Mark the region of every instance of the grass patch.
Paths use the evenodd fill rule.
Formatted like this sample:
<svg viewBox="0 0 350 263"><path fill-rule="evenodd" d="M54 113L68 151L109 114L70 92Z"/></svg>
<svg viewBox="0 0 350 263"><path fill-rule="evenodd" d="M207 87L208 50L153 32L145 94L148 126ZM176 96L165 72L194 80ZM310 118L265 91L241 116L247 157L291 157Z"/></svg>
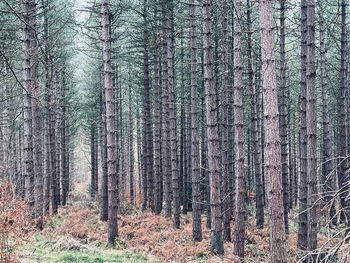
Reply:
<svg viewBox="0 0 350 263"><path fill-rule="evenodd" d="M60 250L57 247L57 240L51 240L47 238L39 233L37 233L34 238L34 242L20 248L19 251L19 256L20 262L27 263L41 262L44 263L71 263L69 262L86 263L123 262L127 263L142 262L147 262L147 258L139 253L131 251L121 251L114 248L107 248L105 244L98 247L92 244L82 246L82 248L78 251L73 251L64 249Z"/></svg>
<svg viewBox="0 0 350 263"><path fill-rule="evenodd" d="M147 260L145 257L140 254L134 254L130 252L119 252L117 251L115 252L103 254L92 254L84 252L64 252L56 262L63 262L67 263L71 262L84 263L94 263L115 262L123 262L127 263L136 262L146 262Z"/></svg>

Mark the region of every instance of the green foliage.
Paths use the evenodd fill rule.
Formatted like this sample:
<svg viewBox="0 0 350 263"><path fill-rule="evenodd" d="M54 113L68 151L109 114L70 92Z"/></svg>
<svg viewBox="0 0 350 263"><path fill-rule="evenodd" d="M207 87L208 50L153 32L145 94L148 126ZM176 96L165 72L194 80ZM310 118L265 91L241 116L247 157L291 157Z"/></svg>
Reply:
<svg viewBox="0 0 350 263"><path fill-rule="evenodd" d="M134 254L130 252L121 253L117 252L106 254L92 254L81 252L66 252L62 254L57 262L76 262L93 263L116 262L126 262L124 263L133 262L146 262L146 258L140 254Z"/></svg>

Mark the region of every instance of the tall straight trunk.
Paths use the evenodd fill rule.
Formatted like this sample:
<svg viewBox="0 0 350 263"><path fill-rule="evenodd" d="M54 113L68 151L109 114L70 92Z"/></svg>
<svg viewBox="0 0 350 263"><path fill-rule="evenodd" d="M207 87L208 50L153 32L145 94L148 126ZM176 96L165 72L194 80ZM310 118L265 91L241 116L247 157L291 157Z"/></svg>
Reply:
<svg viewBox="0 0 350 263"><path fill-rule="evenodd" d="M106 121L106 108L105 95L105 91L103 88L100 93L100 142L101 156L102 174L101 197L101 212L100 217L101 221L107 221L108 219L108 171L107 154Z"/></svg>
<svg viewBox="0 0 350 263"><path fill-rule="evenodd" d="M190 83L191 87L191 136L190 140L192 145L191 149L192 175L193 208L192 219L193 219L192 230L192 237L194 241L202 241L201 216L201 211L200 174L200 151L199 147L198 110L198 76L197 53L197 34L196 13L196 9L195 0L191 0L190 3L190 47L191 73L190 77L191 81Z"/></svg>
<svg viewBox="0 0 350 263"><path fill-rule="evenodd" d="M162 152L161 154L162 130L162 118L161 113L162 109L161 98L162 94L160 80L159 50L159 46L157 45L155 50L154 61L154 108L155 106L154 113L154 119L155 123L154 132L154 161L155 183L155 214L160 214L162 210L162 184L163 180L162 175L162 165L161 160Z"/></svg>
<svg viewBox="0 0 350 263"><path fill-rule="evenodd" d="M107 160L108 182L108 243L114 243L118 234L117 212L118 206L118 192L116 159L117 153L116 154L115 117L115 95L112 77L111 54L111 25L110 20L111 14L108 0L101 0L102 28L103 53L104 69L104 86L105 92L106 114L106 127L107 139L106 143L107 151Z"/></svg>
<svg viewBox="0 0 350 263"><path fill-rule="evenodd" d="M94 160L95 165L94 168L95 180L94 184L95 188L94 191L97 196L99 192L99 184L98 177L99 179L98 158L99 153L98 148L98 130L97 123L95 120L95 127L94 144L95 153L94 156L95 159ZM97 119L98 119L97 115L96 118Z"/></svg>
<svg viewBox="0 0 350 263"><path fill-rule="evenodd" d="M266 170L267 192L268 201L269 221L270 253L270 261L273 263L282 262L286 262L285 233L283 213L283 199L281 159L280 142L278 116L278 108L276 82L276 71L274 47L273 10L273 0L263 0L259 2L260 16L261 45L264 103L264 108L266 152Z"/></svg>
<svg viewBox="0 0 350 263"><path fill-rule="evenodd" d="M25 199L28 203L31 215L34 217L35 213L34 184L33 150L32 110L32 103L31 98L34 92L32 77L33 70L31 57L32 57L31 45L34 36L31 27L34 13L33 12L33 6L31 1L22 1L22 8L23 24L22 33L22 73L24 90L23 91L23 115L24 119L23 130L23 175L25 182Z"/></svg>
<svg viewBox="0 0 350 263"><path fill-rule="evenodd" d="M137 141L137 155L138 173L138 193L140 197L142 194L142 161L141 154L142 150L141 139L140 118L139 105L137 105L136 119L136 123Z"/></svg>
<svg viewBox="0 0 350 263"><path fill-rule="evenodd" d="M61 189L61 172L60 168L61 156L61 128L60 130L61 124L61 114L60 109L61 101L61 97L59 85L60 85L59 80L59 72L55 72L54 79L55 80L52 87L54 88L53 93L53 101L55 102L53 107L53 111L55 119L54 132L55 132L56 158L55 163L56 177L56 200L58 207L61 203L61 195L60 197Z"/></svg>
<svg viewBox="0 0 350 263"><path fill-rule="evenodd" d="M220 186L220 157L219 144L218 129L217 112L218 110L216 90L214 85L213 66L213 56L212 33L212 0L204 0L202 12L203 18L203 49L204 81L206 104L207 125L208 143L209 182L210 194L211 226L210 249L213 252L219 254L223 254L224 250L222 236L221 203Z"/></svg>
<svg viewBox="0 0 350 263"><path fill-rule="evenodd" d="M293 194L294 204L296 207L298 200L298 185L299 171L298 166L299 168L298 162L297 141L297 130L296 125L294 120L294 122L293 137L293 141L292 145L294 146L293 149L293 164L295 168L294 171L294 188ZM297 118L295 117L294 117L295 119Z"/></svg>
<svg viewBox="0 0 350 263"><path fill-rule="evenodd" d="M191 150L192 146L191 139L191 125L192 127L191 120L191 99L189 96L185 104L189 105L188 106L185 114L186 114L187 118L186 119L186 132L185 153L185 160L187 160L185 164L185 169L186 173L184 184L185 190L184 194L186 198L185 204L186 206L187 211L193 211L192 195L193 190L191 186L192 176L192 163Z"/></svg>
<svg viewBox="0 0 350 263"><path fill-rule="evenodd" d="M41 123L41 115L39 106L40 102L39 95L38 68L38 47L36 39L36 5L35 1L30 1L31 9L30 25L31 27L31 41L30 45L31 51L31 83L33 94L31 101L32 105L32 112L33 118L32 122L33 128L33 150L34 172L34 183L35 213L35 217L39 219L38 224L39 229L43 228L42 227L43 205L43 171L42 154L41 131L42 130Z"/></svg>
<svg viewBox="0 0 350 263"><path fill-rule="evenodd" d="M334 164L332 157L332 148L329 120L328 97L327 78L326 55L325 33L324 22L324 18L323 14L324 10L323 2L321 1L319 2L320 10L319 14L320 22L320 62L321 78L322 100L322 167L322 173L323 193L328 206L330 206L330 218L335 225L337 221L335 203L332 197L333 193L334 195L336 180L336 176L337 175L333 174Z"/></svg>
<svg viewBox="0 0 350 263"><path fill-rule="evenodd" d="M222 120L222 166L223 181L222 179L223 191L223 239L226 241L231 241L231 229L230 225L231 217L230 192L230 176L229 169L230 171L229 150L229 99L228 72L229 74L228 65L229 56L228 49L228 5L227 0L224 0L223 5L224 12L223 15L223 22L222 26L223 32L222 46L223 50L222 59Z"/></svg>
<svg viewBox="0 0 350 263"><path fill-rule="evenodd" d="M201 102L201 121L202 125L201 130L201 163L202 179L204 182L205 208L206 212L206 227L211 230L211 218L210 197L209 177L208 166L208 158L207 160L208 152L208 143L207 145L208 140L206 122L205 109L206 111L205 104L205 97L204 90L202 95Z"/></svg>
<svg viewBox="0 0 350 263"><path fill-rule="evenodd" d="M153 164L153 134L152 127L151 110L150 91L149 68L148 45L148 37L147 22L148 24L147 15L147 0L143 0L143 19L144 26L143 39L144 43L143 58L143 64L144 84L143 82L144 90L144 96L143 100L144 116L145 136L146 136L144 145L145 149L144 151L146 154L146 160L145 167L146 165L147 189L147 197L148 205L154 212L154 196L153 192L154 188Z"/></svg>
<svg viewBox="0 0 350 263"><path fill-rule="evenodd" d="M346 67L347 63L346 52L347 48L346 21L346 1L342 0L341 5L341 44L340 57L341 61L340 68L340 87L338 103L339 110L338 115L339 136L338 149L339 162L338 163L338 181L340 193L340 206L342 211L341 214L341 220L346 223L348 227L350 223L350 216L348 213L349 200L345 200L349 193L349 187L346 172L348 169L348 162L346 158L347 154L347 136L350 136L347 134L346 111L346 105L347 79L347 71Z"/></svg>
<svg viewBox="0 0 350 263"><path fill-rule="evenodd" d="M3 107L1 117L1 122L2 140L0 145L0 149L3 153L3 162L0 166L0 171L4 178L9 179L11 183L15 184L13 170L10 163L15 162L14 159L12 147L13 134L11 139L11 133L13 128L11 124L10 107L10 94L7 83L6 79L7 75L6 69L7 65L4 63L1 75L5 81L2 83L2 87L3 93L2 92L3 103Z"/></svg>
<svg viewBox="0 0 350 263"><path fill-rule="evenodd" d="M169 104L168 81L168 74L167 51L167 41L163 40L162 51L162 99L163 103L162 112L162 116L164 116L162 126L162 145L161 143L162 151L162 165L164 181L165 203L165 217L168 218L171 216L172 206L171 172L170 139L170 133L169 129L170 125L169 118L166 116L169 116ZM165 1L162 1L162 8L163 30L163 36L167 35L167 30L166 22L167 14L166 5Z"/></svg>
<svg viewBox="0 0 350 263"><path fill-rule="evenodd" d="M248 56L249 85L251 90L251 114L252 124L253 146L254 174L255 174L256 202L256 226L260 229L262 229L264 225L264 214L263 199L262 190L261 153L261 148L259 144L258 115L258 105L257 86L254 82L253 60L252 47L251 10L251 4L250 0L247 0L247 12L248 34L248 51Z"/></svg>
<svg viewBox="0 0 350 263"><path fill-rule="evenodd" d="M306 82L307 86L306 99L306 112L307 134L307 169L308 191L307 208L308 206L308 242L307 247L309 251L317 250L317 204L316 204L318 196L317 181L317 140L316 135L317 131L316 116L316 92L315 79L316 75L315 58L315 5L314 0L308 0L307 11L307 63ZM314 261L317 255L314 255Z"/></svg>
<svg viewBox="0 0 350 263"><path fill-rule="evenodd" d="M66 91L66 80L65 71L63 71L62 78L62 84L61 88L62 98L62 107L61 111L62 115L61 132L61 136L62 158L61 162L62 178L62 205L65 206L67 202L68 194L68 185L69 183L67 167L67 136L68 138L67 131L67 120L66 109L68 101L67 102Z"/></svg>
<svg viewBox="0 0 350 263"><path fill-rule="evenodd" d="M96 129L97 129L95 120L93 122L91 125L91 143L90 141L91 149L91 190L90 194L92 198L95 198L97 188L96 181L96 176L97 176L95 167L99 165L96 162L96 156L98 149L96 149L95 141L96 133Z"/></svg>
<svg viewBox="0 0 350 263"><path fill-rule="evenodd" d="M178 171L177 141L177 137L176 106L176 98L174 80L174 57L173 22L173 0L167 1L166 10L167 10L167 14L165 23L167 31L166 37L167 47L167 59L168 81L169 103L169 113L170 135L171 166L172 187L173 191L173 196L174 216L173 220L175 229L180 227L180 205L179 194Z"/></svg>
<svg viewBox="0 0 350 263"><path fill-rule="evenodd" d="M288 106L288 146L289 144L288 151L288 164L289 168L288 171L289 175L288 180L289 180L288 189L288 208L289 210L293 209L293 200L294 184L295 186L294 179L294 170L295 168L293 164L293 153L292 149L293 149L292 141L292 137L293 135L291 126L294 124L294 113L291 108L291 103L289 103ZM290 98L290 92L288 92L287 95L287 99L289 102Z"/></svg>
<svg viewBox="0 0 350 263"><path fill-rule="evenodd" d="M306 25L307 21L307 0L302 0L301 3L301 80L300 103L300 178L299 183L300 187L299 196L299 216L298 239L298 248L306 250L307 248L307 238L308 234L307 223L308 219L307 210L307 153L306 130L306 65L307 43L307 29Z"/></svg>
<svg viewBox="0 0 350 263"><path fill-rule="evenodd" d="M229 125L228 126L229 162L229 171L228 171L230 180L229 187L230 196L229 194L230 209L230 215L232 219L234 213L235 193L235 160L234 137L234 116L233 112L234 98L234 64L233 66L234 58L234 29L233 31L234 25L234 10L235 9L231 8L230 19L230 28L232 29L230 33L230 49L229 72L229 92L228 97L229 95L228 110L228 121Z"/></svg>
<svg viewBox="0 0 350 263"><path fill-rule="evenodd" d="M131 81L131 77L130 66L129 68L129 118L129 188L130 200L133 205L134 203L134 198L135 200L134 193L134 166L135 162L134 153L134 134L133 111L132 113L133 108L132 93Z"/></svg>
<svg viewBox="0 0 350 263"><path fill-rule="evenodd" d="M186 214L187 212L187 196L185 196L187 193L186 183L187 169L187 162L188 162L186 154L187 144L186 145L187 140L186 135L186 123L185 100L185 94L184 71L184 56L183 37L181 40L181 55L180 53L181 61L181 106L180 110L181 116L180 115L181 128L180 139L179 172L179 188L180 202L183 206L183 213Z"/></svg>
<svg viewBox="0 0 350 263"><path fill-rule="evenodd" d="M245 179L244 156L244 137L243 114L243 94L242 71L242 46L241 42L242 34L242 30L241 26L242 20L242 4L241 0L234 0L234 7L235 9L234 18L234 87L235 91L234 112L235 140L236 164L236 205L235 218L234 241L234 254L240 257L243 262L244 256L245 228L245 209L244 205L245 199Z"/></svg>
<svg viewBox="0 0 350 263"><path fill-rule="evenodd" d="M289 208L288 201L288 149L287 126L287 97L286 74L286 63L285 40L286 37L285 32L285 13L286 11L285 6L285 2L281 1L280 4L280 60L280 90L281 94L280 103L280 123L281 145L281 153L282 173L283 195L284 216L285 228L287 235L289 231L288 224L288 212Z"/></svg>

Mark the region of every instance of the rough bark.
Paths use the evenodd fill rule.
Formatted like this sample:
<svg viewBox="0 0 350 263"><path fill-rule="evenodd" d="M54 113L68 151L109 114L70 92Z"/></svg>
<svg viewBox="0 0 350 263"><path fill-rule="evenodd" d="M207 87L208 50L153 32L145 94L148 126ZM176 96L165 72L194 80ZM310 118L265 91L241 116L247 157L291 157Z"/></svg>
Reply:
<svg viewBox="0 0 350 263"><path fill-rule="evenodd" d="M322 100L322 177L321 181L323 185L323 193L325 197L326 205L330 207L330 212L329 216L333 224L336 224L337 220L336 212L335 203L332 197L336 188L335 189L336 181L336 176L333 172L334 166L334 162L332 158L332 148L329 118L327 77L326 54L325 32L324 23L324 18L323 14L324 10L323 1L319 1L320 10L319 14L320 22L320 62L321 78Z"/></svg>
<svg viewBox="0 0 350 263"><path fill-rule="evenodd" d="M228 65L229 61L228 44L228 4L226 0L223 3L223 10L224 8L222 27L223 32L222 43L223 52L222 57L222 100L221 98L222 104L222 167L223 181L222 179L223 188L222 186L223 192L223 239L226 241L231 241L231 229L230 225L231 217L230 192L230 175L229 171L230 167L229 154L229 97L228 74L229 74Z"/></svg>
<svg viewBox="0 0 350 263"><path fill-rule="evenodd" d="M279 69L280 73L280 90L281 94L280 101L280 122L281 152L282 174L283 196L284 216L285 228L287 235L289 231L288 224L288 212L289 208L288 197L288 149L287 126L287 97L286 74L286 63L285 40L286 37L285 32L285 14L286 10L285 6L285 2L281 1L280 4L280 67Z"/></svg>
<svg viewBox="0 0 350 263"><path fill-rule="evenodd" d="M180 227L180 205L179 194L178 171L177 141L177 137L176 106L176 98L174 80L174 57L173 22L173 0L167 2L167 14L165 24L167 31L166 39L167 45L167 59L168 81L169 103L169 113L170 135L171 166L172 187L173 191L173 196L174 216L173 220L175 229Z"/></svg>
<svg viewBox="0 0 350 263"><path fill-rule="evenodd" d="M104 71L104 86L105 92L106 114L106 127L107 139L106 143L107 149L107 161L108 183L108 243L114 243L118 233L117 212L118 206L117 207L118 200L118 192L116 159L116 155L115 116L115 94L113 84L112 75L113 73L111 63L111 27L110 18L111 16L109 2L108 0L101 0L102 30L103 51Z"/></svg>
<svg viewBox="0 0 350 263"><path fill-rule="evenodd" d="M100 218L103 222L108 220L108 173L107 150L107 141L106 126L106 110L105 91L103 88L100 93L100 111L101 125L100 130L101 130L100 134L101 156L102 174L101 197L101 211Z"/></svg>
<svg viewBox="0 0 350 263"><path fill-rule="evenodd" d="M308 206L308 242L307 247L309 251L317 250L317 205L316 203L318 198L317 179L317 144L316 131L317 127L316 120L316 92L315 79L316 75L315 58L315 5L314 0L308 0L307 11L307 61L306 84L307 88L306 97L306 111L307 133L307 169L308 191L307 208ZM314 255L314 262L316 259L316 255Z"/></svg>
<svg viewBox="0 0 350 263"><path fill-rule="evenodd" d="M280 142L278 116L278 108L276 82L276 66L274 48L273 10L272 6L273 0L261 0L259 8L260 12L261 51L262 57L262 69L264 101L264 118L266 156L266 171L267 191L269 218L270 255L270 261L273 263L281 262L286 262L285 235L283 212L283 198L281 160Z"/></svg>
<svg viewBox="0 0 350 263"><path fill-rule="evenodd" d="M171 167L170 144L170 125L169 118L165 117L169 115L169 103L168 80L168 74L167 51L167 42L163 38L162 53L162 101L163 99L162 115L164 116L162 126L162 165L164 182L165 204L165 217L168 218L171 216L172 207L172 200L171 177ZM167 13L165 1L162 1L162 8L163 30L163 37L167 36L167 24L166 26Z"/></svg>
<svg viewBox="0 0 350 263"><path fill-rule="evenodd" d="M203 54L204 76L204 81L206 104L207 125L208 147L209 178L210 198L211 224L210 250L215 253L220 254L224 253L222 234L221 206L220 193L220 157L219 144L218 129L217 112L218 110L216 90L214 85L213 66L213 55L212 32L212 0L205 0L202 2L203 6L202 12L203 16Z"/></svg>
<svg viewBox="0 0 350 263"><path fill-rule="evenodd" d="M202 241L201 218L201 207L200 184L200 164L199 135L199 130L198 125L199 121L198 116L198 76L197 53L197 34L196 13L196 9L195 0L190 0L190 48L191 70L191 139L190 137L192 145L191 150L192 174L193 209L192 218L193 219L192 230L192 236L193 240L198 241Z"/></svg>
<svg viewBox="0 0 350 263"><path fill-rule="evenodd" d="M338 122L339 130L338 155L339 159L338 164L338 185L340 193L340 206L342 210L341 215L341 221L345 223L348 227L350 225L349 202L346 198L349 193L349 189L348 176L345 172L348 170L347 151L347 137L349 136L347 133L346 110L347 77L347 71L346 67L347 63L347 57L346 52L347 48L346 21L346 0L341 0L341 31L340 68L340 86L338 103L339 107L338 116L339 121Z"/></svg>
<svg viewBox="0 0 350 263"><path fill-rule="evenodd" d="M299 196L299 217L298 240L298 248L306 250L307 248L307 206L307 160L306 127L306 73L307 35L306 19L307 19L307 0L302 0L301 3L301 80L300 103L300 169L300 178L299 183L300 187Z"/></svg>
<svg viewBox="0 0 350 263"><path fill-rule="evenodd" d="M245 228L245 209L244 205L245 201L245 181L244 152L244 135L243 112L243 94L242 71L242 30L241 26L242 20L242 4L241 0L234 0L234 6L235 10L234 15L234 87L235 91L234 102L234 116L235 136L236 168L236 206L235 217L234 240L234 254L240 257L243 262L244 256Z"/></svg>
<svg viewBox="0 0 350 263"><path fill-rule="evenodd" d="M31 22L33 18L32 1L28 0L23 0L22 5L23 26L22 31L22 62L23 92L23 116L24 120L23 129L23 175L25 182L25 199L28 203L31 215L34 217L35 213L34 207L35 203L34 194L34 178L33 155L33 144L32 115L32 103L31 98L34 92L34 88L32 79L31 50L31 45L33 34L31 27Z"/></svg>

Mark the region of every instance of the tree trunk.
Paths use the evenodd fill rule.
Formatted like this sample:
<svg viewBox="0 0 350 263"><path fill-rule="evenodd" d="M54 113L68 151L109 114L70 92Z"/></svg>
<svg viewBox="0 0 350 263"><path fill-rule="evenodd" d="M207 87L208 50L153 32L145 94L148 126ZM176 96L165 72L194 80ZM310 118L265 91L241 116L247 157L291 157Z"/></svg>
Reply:
<svg viewBox="0 0 350 263"><path fill-rule="evenodd" d="M285 229L287 235L289 233L288 224L288 212L289 208L288 201L288 150L287 127L287 94L286 77L285 38L286 38L285 31L285 13L286 11L285 6L285 2L281 1L280 4L280 89L281 93L280 104L280 123L281 145L281 152L282 174L283 196L284 217Z"/></svg>
<svg viewBox="0 0 350 263"><path fill-rule="evenodd" d="M306 132L306 73L307 35L307 0L302 0L301 3L301 81L300 104L300 178L299 185L300 183L299 202L299 218L298 241L298 248L306 250L307 248L307 238L308 234L307 223L307 180L307 155Z"/></svg>
<svg viewBox="0 0 350 263"><path fill-rule="evenodd" d="M197 36L196 13L196 9L195 0L190 0L190 48L191 70L191 138L192 148L191 146L192 178L193 206L193 210L192 217L193 221L192 228L192 237L194 241L202 241L201 216L201 207L200 184L200 177L199 140L198 117L198 81L197 50Z"/></svg>
<svg viewBox="0 0 350 263"><path fill-rule="evenodd" d="M206 102L207 127L208 141L208 151L209 173L210 200L211 218L211 227L210 250L215 253L219 254L223 254L224 250L222 236L221 206L220 191L220 157L219 144L218 129L217 112L218 110L216 89L214 85L213 66L212 26L212 0L203 0L203 48L204 58L203 62L204 66L204 82Z"/></svg>
<svg viewBox="0 0 350 263"><path fill-rule="evenodd" d="M108 219L108 167L107 154L106 121L106 108L105 95L105 91L103 88L100 93L100 112L101 124L100 131L101 129L100 135L101 155L102 175L101 198L101 212L100 217L101 221L107 221Z"/></svg>
<svg viewBox="0 0 350 263"><path fill-rule="evenodd" d="M256 201L256 226L261 230L264 226L264 212L263 201L262 188L261 155L261 148L259 142L258 115L258 110L259 104L257 90L257 86L254 82L253 60L252 51L253 53L252 47L251 10L251 4L249 0L247 2L247 11L248 33L248 60L249 82L249 86L251 90L251 114L252 124L253 146L254 172L255 176L255 183L256 193L255 197Z"/></svg>
<svg viewBox="0 0 350 263"><path fill-rule="evenodd" d="M230 171L229 150L229 98L228 75L229 71L228 66L228 61L229 57L228 50L228 5L227 0L223 1L223 7L224 11L223 16L223 22L222 26L223 32L222 46L223 50L222 59L222 121L222 170L223 178L222 182L223 196L223 239L226 241L231 241L231 226L230 228L231 217L230 192L230 176L229 169Z"/></svg>
<svg viewBox="0 0 350 263"><path fill-rule="evenodd" d="M332 157L332 148L331 137L329 121L328 98L326 58L325 30L324 27L324 18L323 14L324 10L323 1L319 1L320 10L319 14L320 22L320 60L321 78L322 100L322 156L322 173L323 193L325 197L326 205L330 206L330 217L331 221L334 225L337 224L337 217L336 212L335 203L332 197L335 191L336 180L336 176L333 172L334 167L334 163Z"/></svg>
<svg viewBox="0 0 350 263"><path fill-rule="evenodd" d="M339 133L338 154L339 158L338 165L338 182L340 193L340 207L342 211L341 214L341 221L345 223L349 228L350 222L350 215L348 214L349 206L349 201L345 199L349 193L349 187L346 172L348 170L347 151L347 136L346 109L346 104L347 80L347 71L346 67L347 63L346 54L347 46L346 23L346 1L342 0L341 5L341 42L340 57L341 61L340 70L340 87L338 103L339 110L338 114L339 124Z"/></svg>
<svg viewBox="0 0 350 263"><path fill-rule="evenodd" d="M241 26L242 20L242 4L241 0L234 0L234 6L235 10L234 15L234 85L235 92L234 101L234 116L235 136L236 168L236 205L235 218L234 241L234 254L240 257L243 262L244 256L245 228L245 209L244 205L245 199L245 179L244 156L244 137L243 114L243 94L242 71L242 46L241 42L242 34L242 30Z"/></svg>
<svg viewBox="0 0 350 263"><path fill-rule="evenodd" d="M161 160L162 152L161 154L162 144L162 118L161 114L162 110L162 106L161 102L162 93L160 81L159 54L159 46L157 45L155 49L154 62L154 76L155 81L154 86L154 108L155 106L154 115L155 126L154 131L154 160L155 182L155 214L160 214L162 210L162 185L163 181L162 174L162 165Z"/></svg>
<svg viewBox="0 0 350 263"><path fill-rule="evenodd" d="M34 83L32 79L33 70L31 57L32 57L31 45L34 35L31 27L34 13L33 12L33 6L31 1L23 1L22 4L23 26L22 31L22 69L23 85L24 89L23 94L23 115L24 119L23 130L24 134L23 135L23 175L25 182L25 199L28 203L31 215L34 217L35 213L34 184L33 149L33 141L32 118L32 103L31 98L34 93Z"/></svg>
<svg viewBox="0 0 350 263"><path fill-rule="evenodd" d="M116 158L116 147L115 124L115 95L112 78L111 53L111 27L110 18L111 14L108 0L101 0L102 28L103 51L104 69L104 86L105 92L106 114L106 128L107 138L106 142L107 150L107 160L108 182L108 242L113 244L118 234L117 214L118 192Z"/></svg>
<svg viewBox="0 0 350 263"><path fill-rule="evenodd" d="M317 144L316 131L317 127L316 120L316 92L315 79L316 75L315 60L315 5L314 0L308 0L307 13L307 65L306 82L307 86L306 99L306 112L307 134L307 169L308 191L307 205L308 209L308 242L307 247L309 251L313 251L317 249L317 205L316 203L318 198L317 179ZM315 262L317 255L313 255Z"/></svg>
<svg viewBox="0 0 350 263"><path fill-rule="evenodd" d="M173 191L174 217L174 227L179 229L180 225L180 205L179 194L178 171L177 141L177 137L176 106L176 98L174 80L174 54L173 47L174 49L173 30L173 0L167 2L166 8L167 12L166 21L165 21L167 32L166 36L167 46L167 57L168 79L169 105L169 113L170 135L171 166L172 187Z"/></svg>
<svg viewBox="0 0 350 263"><path fill-rule="evenodd" d="M280 142L278 116L278 108L276 82L276 72L274 47L273 10L272 6L273 0L261 0L259 4L260 14L261 46L262 62L264 110L266 151L266 172L269 221L270 253L270 259L272 263L282 262L286 262L285 235L283 212L283 198L281 160Z"/></svg>

